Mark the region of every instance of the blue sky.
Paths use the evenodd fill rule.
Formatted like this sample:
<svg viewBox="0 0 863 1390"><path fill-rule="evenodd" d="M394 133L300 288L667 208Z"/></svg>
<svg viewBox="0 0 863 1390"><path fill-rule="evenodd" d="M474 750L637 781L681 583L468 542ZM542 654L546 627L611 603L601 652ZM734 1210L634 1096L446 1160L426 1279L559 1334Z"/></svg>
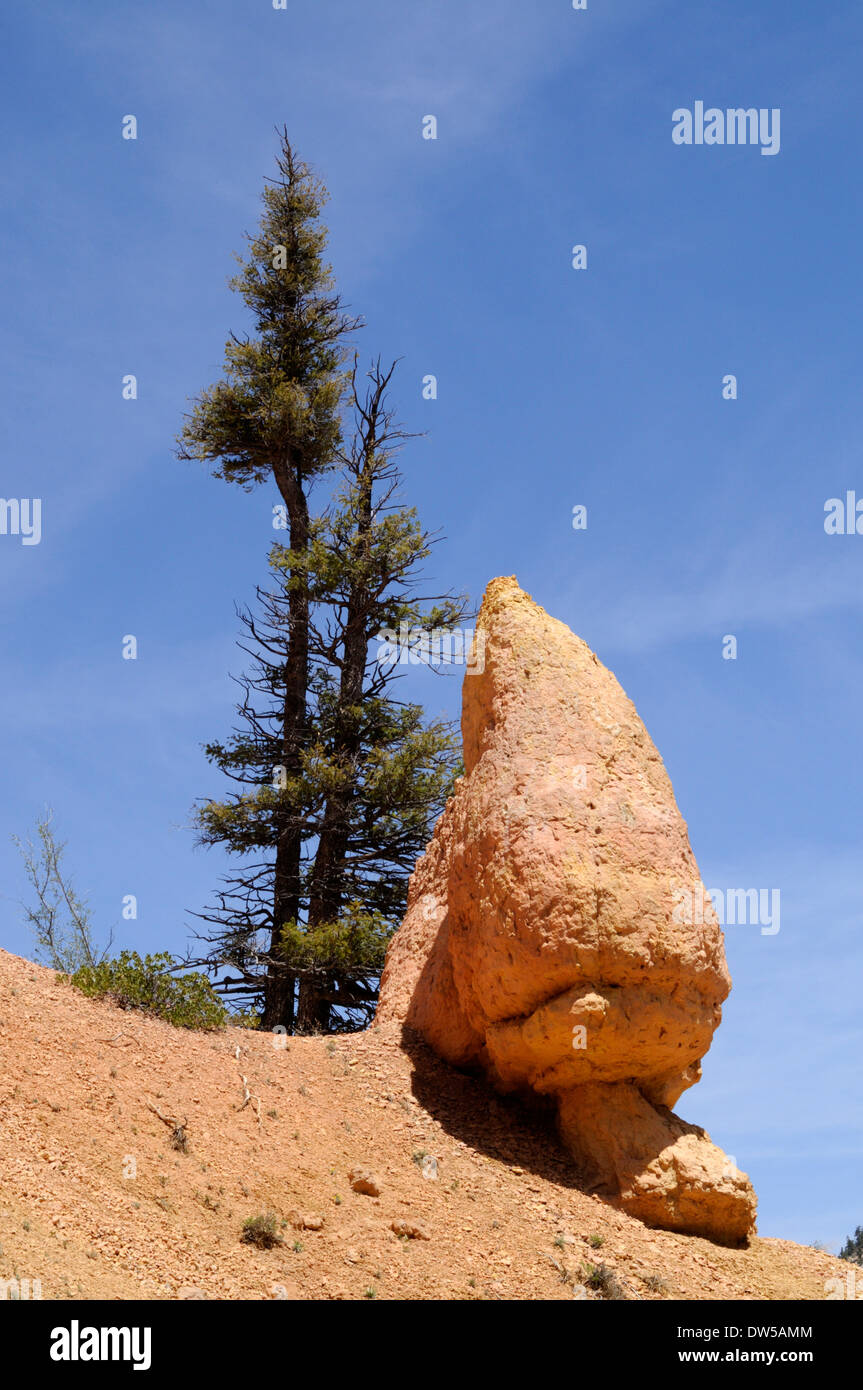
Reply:
<svg viewBox="0 0 863 1390"><path fill-rule="evenodd" d="M6 405L0 495L43 498L43 539L37 547L0 535L2 945L25 955L32 949L17 904L25 883L11 839L50 801L79 886L121 946L182 948L189 912L206 902L223 866L218 855L193 848L191 802L222 787L199 747L231 725L236 603L249 600L272 538L270 493L243 494L172 456L186 401L219 374L226 332L246 326L241 303L226 286L283 124L330 186L331 255L343 295L367 321L359 347L402 360L394 395L406 425L428 433L403 456L409 494L428 526L445 530L430 576L479 597L490 576L514 573L538 601L587 640L632 697L667 764L707 886L780 888L781 932L729 926L726 943L735 986L699 1084L677 1107L737 1157L759 1191L761 1233L837 1246L863 1218L859 733L863 640L863 537L824 534L824 501L863 486L858 313L862 16L858 4L762 0L695 6L685 0L594 0L580 13L566 0L366 0L210 1L51 0L4 15L3 259L7 298L0 339ZM781 109L781 150L674 145L671 112L695 104ZM422 674L413 688L432 710L458 710L459 681ZM139 921L120 922L121 899L139 897ZM121 400L123 374L138 376L138 400ZM573 244L588 246L588 270L571 269ZM140 659L122 661L121 640L136 634ZM724 374L738 375L739 399L722 400ZM438 376L438 400L421 399L424 374ZM572 530L573 505L588 506L588 530ZM425 114L439 120L437 141L420 138ZM738 637L738 660L722 660L724 635ZM138 117L138 140L120 138L127 113Z"/></svg>

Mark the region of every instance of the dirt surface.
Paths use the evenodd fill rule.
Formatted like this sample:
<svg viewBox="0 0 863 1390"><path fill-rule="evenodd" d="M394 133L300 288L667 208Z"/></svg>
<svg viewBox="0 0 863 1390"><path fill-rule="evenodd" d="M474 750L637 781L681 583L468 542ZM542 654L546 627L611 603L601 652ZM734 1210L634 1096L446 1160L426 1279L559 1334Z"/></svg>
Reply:
<svg viewBox="0 0 863 1390"><path fill-rule="evenodd" d="M581 1190L578 1173L557 1142L548 1117L495 1098L483 1082L450 1069L420 1044L403 1046L400 1033L371 1032L342 1038L279 1039L236 1028L220 1034L193 1033L83 997L44 968L0 951L0 1279L40 1280L43 1299L565 1299L606 1296L583 1287L588 1265L612 1269L624 1297L643 1299L825 1299L825 1281L844 1277L849 1266L828 1255L781 1240L755 1238L747 1249L725 1249L703 1239L653 1231ZM244 1220L272 1211L282 1244L263 1250L242 1241ZM358 1167L371 1176L380 1196L353 1190L349 1174ZM175 1127L185 1124L186 1151L173 1147Z"/></svg>

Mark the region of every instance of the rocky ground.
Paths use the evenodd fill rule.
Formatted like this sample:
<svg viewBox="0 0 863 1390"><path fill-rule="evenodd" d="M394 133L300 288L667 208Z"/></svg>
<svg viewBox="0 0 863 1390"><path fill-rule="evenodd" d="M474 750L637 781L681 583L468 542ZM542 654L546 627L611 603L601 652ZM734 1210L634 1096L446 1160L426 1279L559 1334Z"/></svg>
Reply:
<svg viewBox="0 0 863 1390"><path fill-rule="evenodd" d="M190 1033L82 996L47 970L0 951L0 1279L40 1279L43 1299L561 1299L605 1297L616 1288L627 1299L824 1299L826 1280L844 1276L848 1266L828 1255L781 1240L755 1238L747 1249L727 1249L699 1238L653 1231L581 1190L573 1164L559 1146L549 1118L495 1098L484 1083L450 1069L422 1046L401 1047L398 1034L369 1033L334 1039L281 1039L235 1029L219 1034ZM241 1241L244 1220L273 1211L281 1244L262 1250ZM614 1272L601 1291L583 1289L589 1265ZM354 1190L349 1174L365 1168L380 1195ZM185 1123L186 1150L173 1147L174 1129Z"/></svg>

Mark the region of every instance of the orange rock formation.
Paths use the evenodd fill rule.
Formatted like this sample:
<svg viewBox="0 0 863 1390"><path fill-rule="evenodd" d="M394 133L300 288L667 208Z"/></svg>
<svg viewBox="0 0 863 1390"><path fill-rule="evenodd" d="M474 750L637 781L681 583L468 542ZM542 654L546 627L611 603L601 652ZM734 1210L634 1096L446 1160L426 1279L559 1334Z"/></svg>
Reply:
<svg viewBox="0 0 863 1390"><path fill-rule="evenodd" d="M748 1180L700 1129L682 1123L669 1109L697 1079L730 986L720 926L702 886L685 827L660 757L626 693L583 641L546 613L509 577L490 582L477 623L485 659L465 675L462 722L465 773L412 877L407 914L389 949L381 990L378 1026L400 1021L419 1032L441 1056L457 1066L480 1066L500 1091L531 1090L557 1097L561 1135L593 1188L648 1224L736 1244L754 1230L755 1197ZM677 905L702 896L704 913L683 913Z"/></svg>

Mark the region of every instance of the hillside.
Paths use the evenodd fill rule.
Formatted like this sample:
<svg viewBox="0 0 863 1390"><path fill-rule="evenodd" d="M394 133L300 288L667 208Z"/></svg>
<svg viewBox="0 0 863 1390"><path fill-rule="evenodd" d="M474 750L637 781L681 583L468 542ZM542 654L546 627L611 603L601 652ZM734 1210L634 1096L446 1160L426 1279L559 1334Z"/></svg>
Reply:
<svg viewBox="0 0 863 1390"><path fill-rule="evenodd" d="M448 1068L423 1047L402 1048L398 1032L289 1040L279 1048L272 1037L235 1029L222 1034L193 1034L79 995L48 970L0 951L0 1278L40 1279L43 1298L206 1299L572 1299L582 1264L603 1262L615 1272L627 1298L824 1299L826 1279L843 1276L848 1266L813 1249L774 1239L755 1239L748 1249L729 1250L699 1238L653 1231L579 1190L577 1174L546 1117L494 1098L484 1083ZM283 1246L264 1251L240 1242L244 1219L269 1210L285 1223ZM379 1198L353 1191L347 1173L358 1165L371 1170L381 1185ZM172 1127L157 1115L186 1122L187 1152L171 1147ZM428 1239L399 1237L389 1228L400 1219L424 1229ZM320 1229L293 1229L290 1213L323 1220Z"/></svg>

